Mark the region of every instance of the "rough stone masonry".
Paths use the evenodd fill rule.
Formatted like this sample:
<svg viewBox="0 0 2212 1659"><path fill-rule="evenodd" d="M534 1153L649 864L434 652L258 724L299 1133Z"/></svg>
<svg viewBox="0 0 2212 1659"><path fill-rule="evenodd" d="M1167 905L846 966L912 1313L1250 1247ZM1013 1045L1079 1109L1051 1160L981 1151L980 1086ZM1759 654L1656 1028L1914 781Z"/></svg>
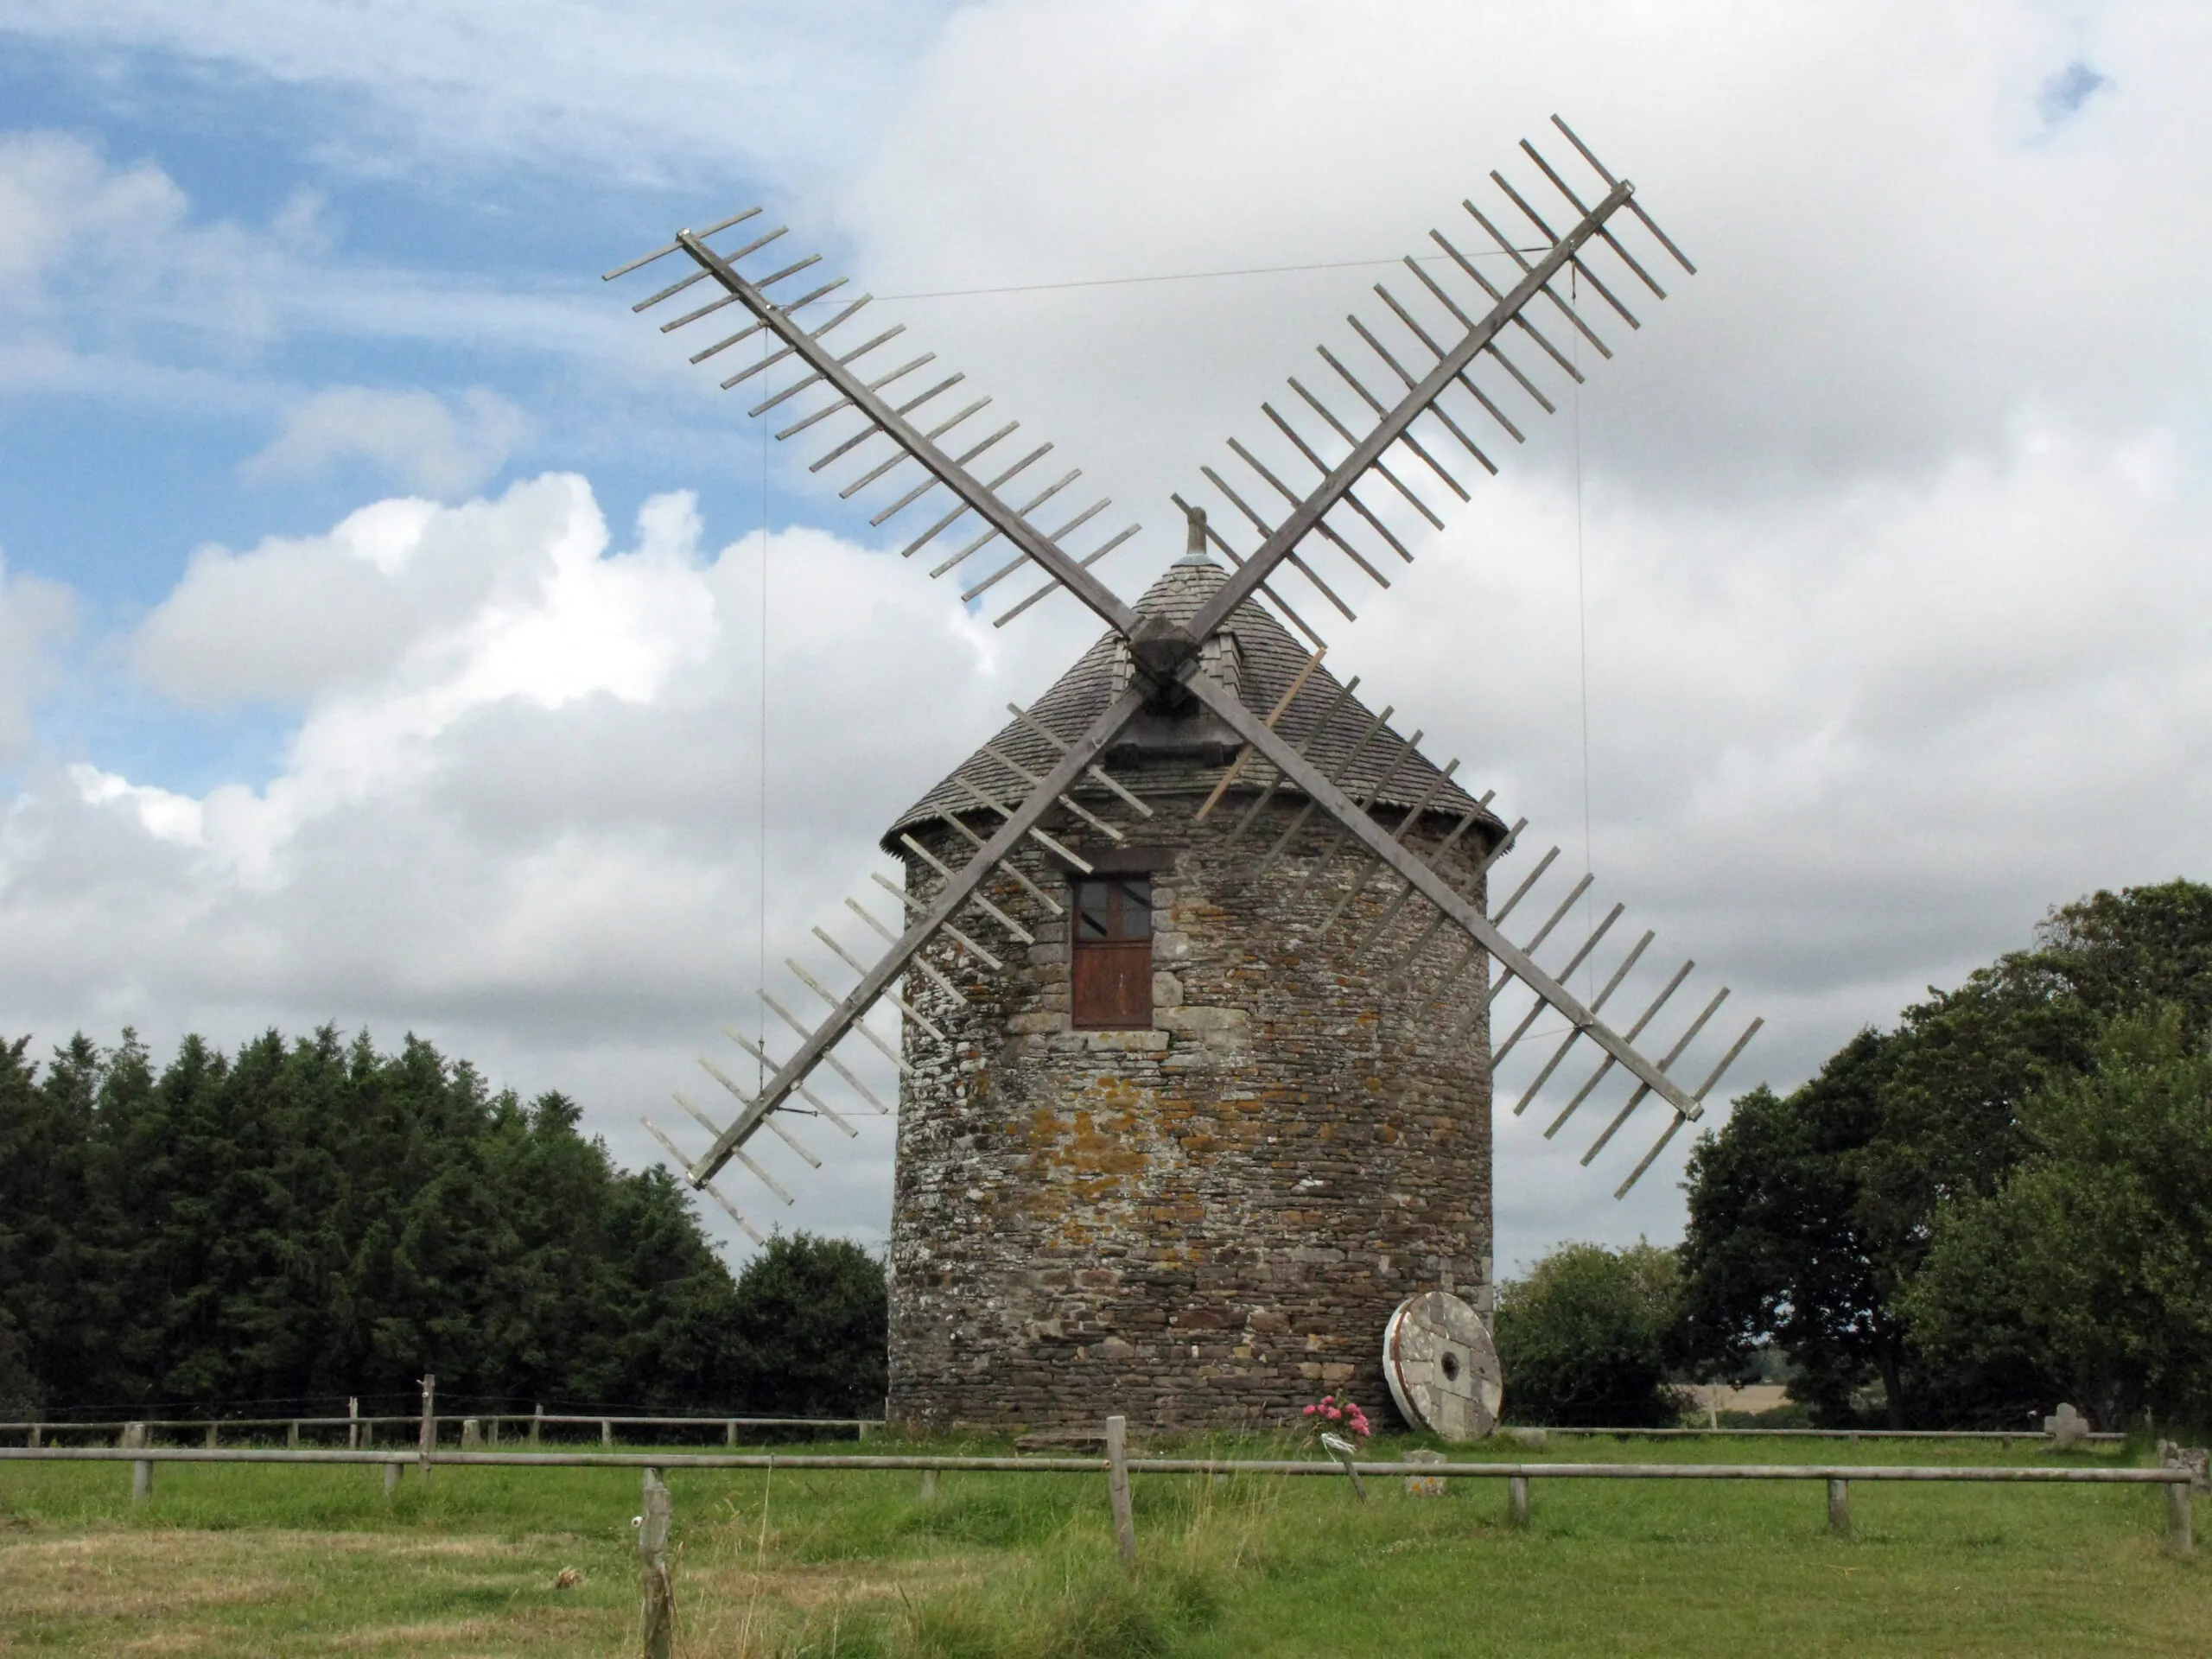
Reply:
<svg viewBox="0 0 2212 1659"><path fill-rule="evenodd" d="M891 1246L891 1414L918 1425L1094 1426L1112 1412L1165 1429L1286 1421L1325 1392L1349 1392L1373 1414L1389 1414L1379 1345L1397 1302L1421 1289L1450 1287L1489 1310L1492 1212L1486 960L1447 925L1401 977L1402 959L1436 913L1413 902L1371 939L1402 888L1256 760L1203 821L1195 816L1237 750L1233 734L1188 709L1144 715L1109 756L1109 770L1154 810L1139 820L1095 785L1077 798L1125 828L1121 845L1067 813L1047 823L1052 834L1101 869L1150 877L1153 973L1149 1026L1084 1031L1071 1022L1069 923L1001 874L988 896L1036 941L976 936L1005 965L995 972L940 935L929 958L967 995L964 1007L937 996L925 1009L952 1040L949 1052L907 1022ZM1394 830L1419 805L1403 839L1425 856L1447 843L1438 869L1480 904L1482 861L1503 829L1323 671L1284 709L1279 726ZM1263 714L1292 686L1306 653L1273 619L1248 606L1209 649L1208 664ZM940 878L899 841L903 832L956 868L973 848L946 815L987 836L995 820L949 779L895 824L885 844L906 860L909 893L925 903ZM1071 735L1127 681L1128 663L1109 636L1033 708L1055 731ZM1186 560L1147 593L1141 606L1187 613L1222 577L1213 566ZM1066 912L1072 870L1033 843L1015 861ZM1052 759L1044 741L1017 723L988 746L1040 772ZM1011 801L1020 785L986 749L954 774Z"/></svg>

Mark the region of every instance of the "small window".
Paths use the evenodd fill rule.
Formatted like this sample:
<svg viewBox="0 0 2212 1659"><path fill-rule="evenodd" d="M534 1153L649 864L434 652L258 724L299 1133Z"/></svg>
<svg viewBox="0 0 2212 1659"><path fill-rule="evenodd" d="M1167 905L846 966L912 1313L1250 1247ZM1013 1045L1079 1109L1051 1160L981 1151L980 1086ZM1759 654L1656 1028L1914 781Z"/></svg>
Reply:
<svg viewBox="0 0 2212 1659"><path fill-rule="evenodd" d="M1147 1029L1152 1025L1151 889L1148 876L1100 876L1077 879L1074 884L1074 921L1071 969L1072 1026L1080 1029Z"/></svg>

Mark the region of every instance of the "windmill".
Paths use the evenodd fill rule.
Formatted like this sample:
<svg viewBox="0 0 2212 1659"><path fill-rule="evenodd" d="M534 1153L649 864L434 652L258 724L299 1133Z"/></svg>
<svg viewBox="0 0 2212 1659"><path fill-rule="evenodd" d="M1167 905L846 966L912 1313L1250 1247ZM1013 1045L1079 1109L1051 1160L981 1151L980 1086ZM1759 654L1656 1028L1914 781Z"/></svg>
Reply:
<svg viewBox="0 0 2212 1659"><path fill-rule="evenodd" d="M1186 556L1134 605L1094 570L1138 529L1098 530L1108 499L1070 511L1066 469L928 354L883 352L904 330L849 327L872 302L780 251L753 208L607 273L609 280L677 256L694 268L634 304L643 313L690 295L662 331L741 321L690 354L702 365L764 334L760 353L720 384L785 374L747 412L835 440L810 468L850 467L841 497L880 493L872 525L898 521L969 604L1012 593L999 626L1065 590L1107 627L1078 664L901 817L884 842L909 874L849 914L879 938L872 959L824 926L812 932L837 967L787 962L799 991L761 1000L794 1040L785 1053L727 1027L766 1080L750 1090L711 1056L700 1062L734 1105L727 1119L677 1096L712 1141L696 1157L646 1121L690 1182L760 1238L715 1179L735 1161L786 1203L792 1195L748 1149L765 1133L818 1167L790 1119L802 1114L851 1136L854 1106L890 1110L861 1072L887 1065L906 1092L894 1217L893 1408L905 1370L912 1415L1077 1416L1116 1390L1151 1389L1160 1421L1281 1412L1312 1382L1371 1384L1383 1325L1420 1373L1389 1376L1401 1402L1465 1390L1469 1313L1438 1313L1459 1283L1488 1298L1490 1078L1525 1039L1556 1037L1513 1108L1525 1113L1578 1050L1594 1061L1544 1131L1554 1137L1605 1089L1614 1109L1581 1159L1592 1164L1649 1101L1665 1122L1615 1192L1632 1188L1758 1032L1756 1019L1698 1075L1688 1058L1729 992L1657 1035L1694 964L1674 970L1625 1023L1606 1013L1653 943L1646 931L1586 999L1568 986L1597 957L1624 907L1550 944L1592 884L1583 874L1517 944L1505 925L1555 870L1554 846L1494 906L1487 882L1522 837L1436 765L1322 664L1327 646L1299 607L1356 618L1336 587L1349 571L1386 587L1415 523L1442 529L1439 507L1533 408L1556 412L1544 382L1582 381L1581 348L1611 358L1597 323L1641 327L1616 289L1666 296L1649 264L1695 268L1575 132L1553 119L1589 177L1581 190L1525 140L1541 187L1490 175L1506 207L1462 204L1484 245L1431 232L1434 253L1403 261L1412 286L1374 288L1389 322L1347 318L1354 345L1318 348L1322 372L1288 380L1293 402L1262 404L1266 435L1199 469L1209 493L1185 499ZM1203 1119L1163 1154L1179 1168L1164 1186L1096 1174L1096 1113L1044 1098L1079 1086L1087 1103L1142 1098L1116 1133L1158 1138L1162 1117ZM1212 927L1190 973L1161 971L1160 939ZM1032 1180L1051 1178L1078 1208L1045 1224ZM1377 1114L1389 1120L1366 1162L1312 1154L1359 1141ZM1503 1042L1491 1042L1492 1007L1510 993L1524 1005ZM1268 1288L1318 1274L1359 1285L1305 1297ZM1014 1157L1010 1138L1042 1136L1068 1155ZM1104 1369L1096 1387L1062 1382L1061 1358ZM1268 1133L1276 1108L1295 1115L1302 1148ZM1219 1179L1219 1147L1239 1136L1236 1182ZM1192 1004L1183 981L1211 972L1214 1004ZM1428 1213L1367 1222L1359 1205ZM887 1004L899 1024L888 1035L868 1017Z"/></svg>

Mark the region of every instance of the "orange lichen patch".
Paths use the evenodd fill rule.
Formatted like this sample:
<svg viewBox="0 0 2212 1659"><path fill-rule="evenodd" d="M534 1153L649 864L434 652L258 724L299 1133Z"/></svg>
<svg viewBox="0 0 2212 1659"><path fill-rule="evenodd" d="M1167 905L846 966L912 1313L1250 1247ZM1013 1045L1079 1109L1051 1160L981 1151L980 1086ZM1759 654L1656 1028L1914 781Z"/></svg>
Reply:
<svg viewBox="0 0 2212 1659"><path fill-rule="evenodd" d="M1080 1115L1076 1132L1046 1153L1047 1160L1065 1168L1083 1173L1125 1175L1142 1172L1149 1160L1147 1154L1132 1132L1134 1127L1126 1121L1103 1132L1083 1120Z"/></svg>

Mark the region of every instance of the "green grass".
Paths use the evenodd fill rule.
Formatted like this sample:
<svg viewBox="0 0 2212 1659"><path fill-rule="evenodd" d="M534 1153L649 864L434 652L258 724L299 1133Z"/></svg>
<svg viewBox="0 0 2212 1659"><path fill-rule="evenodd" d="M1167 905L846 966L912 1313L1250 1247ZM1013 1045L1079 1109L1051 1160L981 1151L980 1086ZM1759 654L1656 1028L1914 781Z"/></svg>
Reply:
<svg viewBox="0 0 2212 1659"><path fill-rule="evenodd" d="M1114 1553L1102 1477L944 1474L932 1503L912 1473L673 1471L681 1653L721 1656L931 1656L938 1659L1108 1659L1108 1656L1843 1653L2201 1653L2212 1624L2212 1568L2165 1552L2164 1493L2153 1487L1853 1486L1853 1536L1830 1538L1818 1484L1535 1482L1532 1526L1506 1529L1502 1481L1456 1481L1444 1498L1415 1497L1380 1479L1361 1506L1341 1479L1137 1478L1140 1571L1125 1576ZM126 1464L0 1465L0 1654L610 1655L636 1650L635 1470L443 1469L386 1501L376 1468L160 1465L153 1503L133 1509ZM2030 1446L1575 1440L1532 1452L1498 1445L1484 1454L1536 1461L1960 1463L2055 1462ZM1175 1448L1274 1456L1277 1445L1214 1441ZM2137 1449L2070 1455L2082 1464L2142 1460Z"/></svg>

